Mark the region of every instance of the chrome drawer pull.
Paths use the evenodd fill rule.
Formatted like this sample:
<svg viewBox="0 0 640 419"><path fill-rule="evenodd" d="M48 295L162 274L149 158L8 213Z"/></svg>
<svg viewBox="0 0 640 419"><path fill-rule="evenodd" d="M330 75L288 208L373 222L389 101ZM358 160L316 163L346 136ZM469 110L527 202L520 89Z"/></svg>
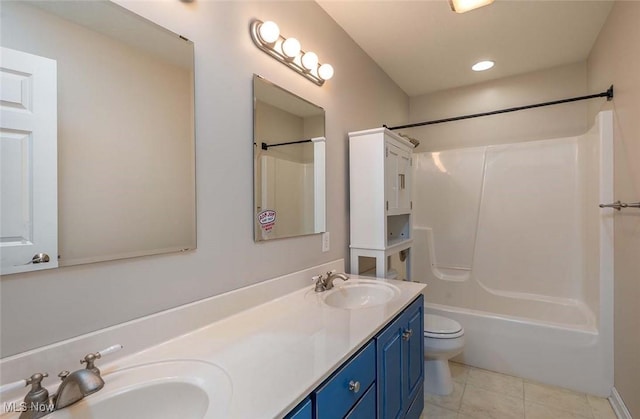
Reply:
<svg viewBox="0 0 640 419"><path fill-rule="evenodd" d="M349 384L349 390L355 393L358 393L360 390L360 385L359 381L350 381Z"/></svg>
<svg viewBox="0 0 640 419"><path fill-rule="evenodd" d="M408 341L411 337L413 333L412 329L407 329L407 330L403 332L402 337L403 340Z"/></svg>

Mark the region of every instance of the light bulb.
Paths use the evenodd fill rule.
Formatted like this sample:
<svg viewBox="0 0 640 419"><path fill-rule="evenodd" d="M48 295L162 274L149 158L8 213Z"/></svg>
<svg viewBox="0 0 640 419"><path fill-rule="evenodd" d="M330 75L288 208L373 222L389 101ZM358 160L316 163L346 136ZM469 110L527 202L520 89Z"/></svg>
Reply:
<svg viewBox="0 0 640 419"><path fill-rule="evenodd" d="M468 11L473 10L490 4L495 0L449 0L450 5L452 10L457 13L464 13Z"/></svg>
<svg viewBox="0 0 640 419"><path fill-rule="evenodd" d="M272 21L266 21L260 25L258 30L260 38L266 43L271 44L275 42L279 39L280 33L278 25Z"/></svg>
<svg viewBox="0 0 640 419"><path fill-rule="evenodd" d="M302 57L301 61L304 68L311 70L317 69L319 60L317 55L313 52L306 52Z"/></svg>
<svg viewBox="0 0 640 419"><path fill-rule="evenodd" d="M473 71L484 71L490 69L496 64L492 61L480 61L473 65L472 68Z"/></svg>
<svg viewBox="0 0 640 419"><path fill-rule="evenodd" d="M334 74L334 70L332 66L329 64L324 63L326 64L323 64L319 67L318 72L319 77L323 79L324 80L328 80L332 78Z"/></svg>
<svg viewBox="0 0 640 419"><path fill-rule="evenodd" d="M282 45L283 54L290 58L294 58L300 53L301 47L300 43L297 39L293 38L287 38Z"/></svg>

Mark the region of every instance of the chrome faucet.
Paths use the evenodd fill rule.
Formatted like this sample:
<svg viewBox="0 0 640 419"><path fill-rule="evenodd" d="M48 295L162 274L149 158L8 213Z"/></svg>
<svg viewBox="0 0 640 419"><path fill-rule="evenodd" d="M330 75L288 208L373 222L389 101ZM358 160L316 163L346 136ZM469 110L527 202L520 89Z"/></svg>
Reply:
<svg viewBox="0 0 640 419"><path fill-rule="evenodd" d="M20 381L2 386L3 390L8 391L27 385L32 385L21 406L22 411L18 419L37 419L45 416L57 410L62 409L79 401L85 397L98 391L104 387L104 381L100 374L100 370L93 364L96 360L121 349L123 345L114 345L99 352L87 354L80 362L86 364L85 368L73 372L63 371L57 376L62 380L55 395L49 396L47 389L43 388L41 384L42 380L47 377L48 373L35 373L29 379Z"/></svg>
<svg viewBox="0 0 640 419"><path fill-rule="evenodd" d="M329 290L333 288L333 283L335 279L341 279L346 282L349 278L345 273L338 273L334 270L326 273L327 274L322 274L313 277L313 280L316 281L315 288L315 292L323 292Z"/></svg>
<svg viewBox="0 0 640 419"><path fill-rule="evenodd" d="M98 391L103 388L104 382L99 373L97 373L90 369L81 369L71 373L64 371L58 375L62 381L58 389L57 394L52 397L53 411L59 410L77 402L85 397Z"/></svg>

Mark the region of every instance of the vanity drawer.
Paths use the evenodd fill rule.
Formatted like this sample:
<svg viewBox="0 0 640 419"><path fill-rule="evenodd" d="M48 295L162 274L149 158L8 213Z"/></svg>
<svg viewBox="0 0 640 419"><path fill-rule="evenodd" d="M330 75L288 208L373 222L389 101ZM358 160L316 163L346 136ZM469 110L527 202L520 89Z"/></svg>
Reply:
<svg viewBox="0 0 640 419"><path fill-rule="evenodd" d="M291 412L284 418L287 419L312 419L313 415L312 414L312 403L309 397L302 402Z"/></svg>
<svg viewBox="0 0 640 419"><path fill-rule="evenodd" d="M330 419L343 418L365 393L375 379L376 371L376 361L375 342L373 341L368 344L358 353L345 364L329 379L315 391L316 413L316 419Z"/></svg>
<svg viewBox="0 0 640 419"><path fill-rule="evenodd" d="M367 391L345 418L346 419L368 419L375 418L377 409L376 402L376 386L372 384Z"/></svg>

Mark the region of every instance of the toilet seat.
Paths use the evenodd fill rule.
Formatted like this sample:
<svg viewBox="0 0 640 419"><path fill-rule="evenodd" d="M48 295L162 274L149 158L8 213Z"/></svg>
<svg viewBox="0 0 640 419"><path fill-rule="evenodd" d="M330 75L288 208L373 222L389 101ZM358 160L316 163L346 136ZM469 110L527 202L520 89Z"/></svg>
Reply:
<svg viewBox="0 0 640 419"><path fill-rule="evenodd" d="M424 314L424 336L427 337L441 339L451 339L459 337L463 335L464 331L461 325L456 321L442 316L431 314Z"/></svg>

